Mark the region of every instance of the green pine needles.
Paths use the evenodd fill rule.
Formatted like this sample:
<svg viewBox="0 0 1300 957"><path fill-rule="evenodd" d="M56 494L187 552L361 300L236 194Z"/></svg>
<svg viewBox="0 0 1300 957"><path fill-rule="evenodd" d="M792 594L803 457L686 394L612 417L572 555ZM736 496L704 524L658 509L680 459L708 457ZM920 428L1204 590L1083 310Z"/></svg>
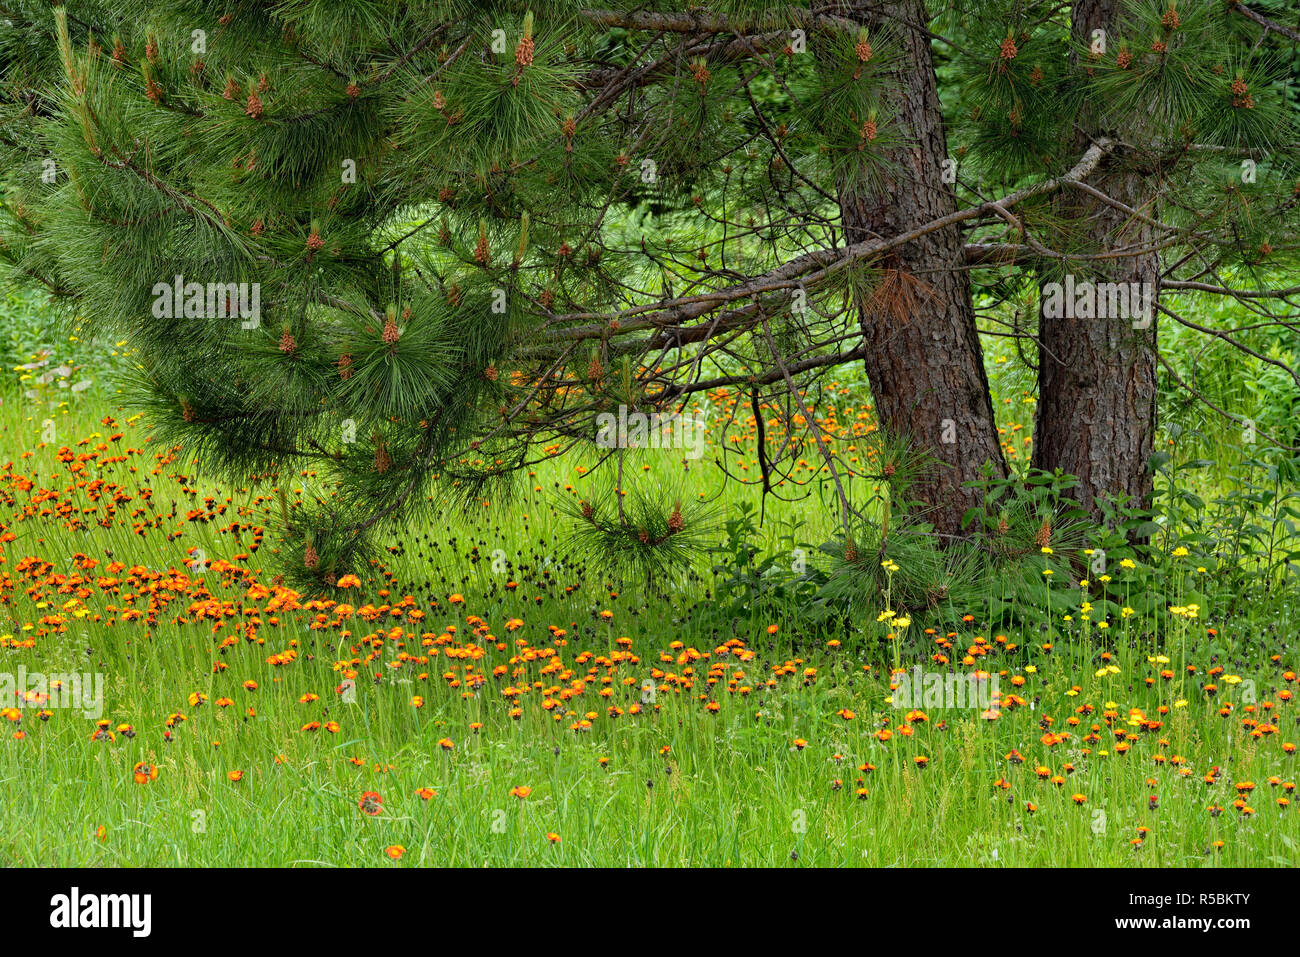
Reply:
<svg viewBox="0 0 1300 957"><path fill-rule="evenodd" d="M867 228L874 202L888 210L899 177L916 176L922 143L953 160L931 186L966 209L1026 187L1015 212L991 207L920 231L964 229L966 246L998 246L977 265L983 306L1020 302L1060 260L1023 240L1028 230L1083 256L1124 237L1079 235L1090 221L1065 222L1054 195L1093 137L1077 118L1094 116L1116 163L1177 186L1134 217L1161 216L1169 263L1191 245L1202 251L1184 273L1214 283L1217 268L1257 271L1291 261L1296 213L1295 97L1280 41L1225 3L1130 2L1117 35L1073 36L1067 6L1048 2L894 3L927 15L951 142L945 147L942 117L922 131L906 108L935 76L914 70L916 22L879 23L866 4L783 6L749 0L705 4L480 3L463 0L48 2L0 0L0 160L5 161L0 256L12 280L42 286L98 336L128 340L138 363L130 391L162 435L232 477L312 472L311 506L283 517L289 575L325 586L372 558L376 534L443 493L471 501L556 447L595 441L597 417L622 407L673 413L709 389L744 389L795 439L771 439L755 484L765 491L794 476L800 456L822 455L833 478L847 464L815 436L796 396L817 394L821 376L864 357L862 335L876 323L906 324L933 304L933 275L897 262L908 240ZM579 532L616 564L654 575L691 561L701 515L638 495L630 505L577 516ZM952 467L960 446L935 439L947 425L885 418L882 429L915 437L925 460ZM914 492L925 505L963 510L920 478ZM1244 159L1254 164L1248 183L1232 173ZM973 325L960 348L979 350Z"/></svg>

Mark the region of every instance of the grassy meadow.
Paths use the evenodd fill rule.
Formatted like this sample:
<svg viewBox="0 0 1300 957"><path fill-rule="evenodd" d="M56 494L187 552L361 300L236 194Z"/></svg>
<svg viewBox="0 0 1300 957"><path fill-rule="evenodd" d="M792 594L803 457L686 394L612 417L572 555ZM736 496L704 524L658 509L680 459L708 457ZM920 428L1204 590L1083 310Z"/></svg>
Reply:
<svg viewBox="0 0 1300 957"><path fill-rule="evenodd" d="M233 483L202 474L182 449L162 446L103 376L44 351L5 370L0 421L0 672L102 675L102 715L59 705L57 688L10 690L0 744L0 861L8 865L373 866L465 865L947 866L1294 866L1300 859L1295 673L1296 589L1287 549L1285 482L1235 529L1230 494L1256 495L1242 480L1205 477L1169 438L1175 474L1162 482L1169 502L1197 500L1153 534L1150 552L1112 551L1103 577L1088 572L1091 554L1055 537L1008 570L930 602L904 598L914 556L884 550L884 596L834 603L833 504L816 450L759 519L753 421L744 394L709 394L709 446L698 461L671 449L639 452L625 484L703 502L714 512L716 549L700 555L689 574L658 589L612 579L573 543L563 501L577 501L606 474L593 448L556 453L524 475L511 496L486 498L468 509L440 503L387 536L383 558L327 595L298 594L277 576L275 526L317 490L310 472ZM864 383L847 381L816 398L815 415L845 460L864 466L849 491L872 496L873 427ZM890 685L917 666L947 674L997 676L999 696L989 707L895 706ZM1033 403L999 379L1007 454L1026 459Z"/></svg>

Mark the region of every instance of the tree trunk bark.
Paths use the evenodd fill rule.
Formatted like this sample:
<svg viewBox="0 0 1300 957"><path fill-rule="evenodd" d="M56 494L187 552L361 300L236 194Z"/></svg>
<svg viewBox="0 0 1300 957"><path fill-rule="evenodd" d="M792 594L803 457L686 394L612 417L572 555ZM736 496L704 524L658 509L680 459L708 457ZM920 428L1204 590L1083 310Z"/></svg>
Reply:
<svg viewBox="0 0 1300 957"><path fill-rule="evenodd" d="M1074 474L1081 482L1073 495L1096 521L1102 518L1098 500L1104 496L1128 495L1144 506L1150 503L1153 478L1148 464L1153 448L1156 420L1156 302L1161 265L1158 253L1139 256L1068 267L1076 282L1118 283L1123 291L1148 290L1150 316L1101 315L1098 309L1087 318L1067 309L1066 316L1050 316L1040 306L1038 400L1032 466ZM1085 193L1063 195L1057 209L1066 224L1061 241L1087 253L1120 246L1151 241L1151 227ZM1132 209L1144 210L1152 194L1145 176L1114 155L1106 158L1091 184ZM1072 33L1077 43L1089 43L1093 30L1102 29L1111 43L1117 35L1119 4L1116 0L1079 0L1072 8ZM1142 141L1148 138L1140 128L1119 131L1120 138ZM1071 228L1086 234L1083 243L1069 241ZM1096 127L1096 118L1080 116L1080 128ZM1087 138L1080 138L1079 148L1086 148Z"/></svg>
<svg viewBox="0 0 1300 957"><path fill-rule="evenodd" d="M910 495L928 506L926 517L941 533L960 535L963 512L983 502L979 491L961 486L979 478L984 465L991 462L995 476L1005 477L1006 468L995 424L967 274L962 268L962 235L956 226L933 232L893 251L885 262L876 264L882 275L876 289L857 295L861 332L869 351L864 361L880 426L887 436L903 438L935 460L910 487ZM906 145L891 152L894 171L874 189L865 175L848 176L838 187L846 243L856 243L874 235L894 236L957 210L956 196L941 176L947 148L929 40L924 0L880 0L854 4L855 19L874 33L885 27L898 39L903 53L890 79L901 92L896 111Z"/></svg>

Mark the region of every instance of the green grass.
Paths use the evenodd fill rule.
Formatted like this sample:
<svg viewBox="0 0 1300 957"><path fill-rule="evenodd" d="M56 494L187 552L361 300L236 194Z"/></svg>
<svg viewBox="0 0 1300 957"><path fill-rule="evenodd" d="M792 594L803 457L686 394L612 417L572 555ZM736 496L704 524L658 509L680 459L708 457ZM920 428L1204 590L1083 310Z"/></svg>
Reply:
<svg viewBox="0 0 1300 957"><path fill-rule="evenodd" d="M309 627L316 611L273 609L247 585L272 583L277 506L271 487L233 487L192 473L183 455L160 461L141 424L101 425L118 401L98 387L63 401L4 394L0 425L0 522L11 532L0 568L0 631L14 647L0 649L0 671L103 673L105 719L134 726L134 736L93 742L94 722L63 708L43 720L26 708L0 740L2 862L11 865L977 865L1293 866L1300 856L1298 805L1277 806L1297 767L1281 746L1299 736L1285 671L1295 602L1283 588L1231 611L1205 606L1196 620L1169 615L1196 577L1195 555L1131 573L1156 610L1116 620L1106 633L1077 617L1079 589L1054 581L1055 612L1023 609L1016 624L995 628L919 608L899 643L866 607L832 629L820 629L793 598L718 612L708 601L720 584L706 559L667 597L609 582L564 546L569 533L553 502L586 489L576 455L540 466L514 499L430 516L388 537L388 559L337 599L360 606L410 598L426 619L349 617L344 627ZM953 670L979 637L995 650L980 661L1026 702L989 722L975 709L932 708L906 737L906 711L889 706L889 666L926 664L950 630ZM636 481L706 496L729 516L756 496L700 462L686 475L672 454L647 454ZM813 546L831 536L831 511L815 496L777 507L751 545L787 564L792 542ZM196 595L167 571L177 568L234 612L217 633L189 607ZM148 574L129 579L134 564L173 583L154 587L156 622L124 622L108 605L149 610ZM480 648L483 685L472 691L464 660L447 651ZM105 499L83 483L117 483L122 501L104 528ZM343 662L362 657L352 702L339 695ZM1216 665L1244 680L1205 693L1206 670ZM57 452L92 453L108 446L74 478ZM97 581L114 559L125 563L116 595ZM1254 782L1248 817L1232 807L1239 782ZM366 790L382 795L382 813L368 817L357 805ZM541 704L580 680L585 689L549 712ZM421 637L445 635L456 633L421 664ZM842 422L852 423L861 394L845 389ZM201 549L212 568L187 572L190 548ZM256 552L252 530L221 531L233 522L268 529ZM1149 731L1129 723L1133 707L1163 726ZM156 780L134 783L138 761L157 766ZM1045 745L1043 720L1072 737ZM257 631L219 650L241 621ZM527 686L516 718L504 691ZM1114 730L1135 735L1127 754L1116 752ZM281 478L286 490L311 488L308 475ZM1253 736L1245 718L1276 726L1278 732ZM338 722L338 732L300 730L310 721ZM1066 779L1060 786L1036 776L1038 765ZM296 659L276 666L266 660L293 647ZM80 552L100 563L82 571L71 559ZM496 641L471 634L478 615ZM395 864L384 855L393 844L407 849ZM31 556L53 564L20 573ZM40 442L51 418L56 440Z"/></svg>

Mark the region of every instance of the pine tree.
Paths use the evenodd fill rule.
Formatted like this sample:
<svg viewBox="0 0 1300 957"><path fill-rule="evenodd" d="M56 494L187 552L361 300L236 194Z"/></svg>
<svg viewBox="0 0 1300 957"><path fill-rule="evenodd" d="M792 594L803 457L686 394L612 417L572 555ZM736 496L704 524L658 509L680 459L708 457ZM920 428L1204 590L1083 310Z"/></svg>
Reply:
<svg viewBox="0 0 1300 957"><path fill-rule="evenodd" d="M1041 371L1035 464L1078 472L1088 507L1113 494L1150 495L1147 457L1154 443L1158 323L1038 316L1047 282L1153 282L1162 321L1195 324L1172 298L1234 296L1276 326L1294 310L1278 277L1294 266L1297 214L1295 39L1283 1L1077 0L848 0L805 7L736 0L701 5L435 2L48 2L0 0L0 143L6 174L0 252L15 280L40 283L101 335L130 338L142 361L133 392L161 431L233 475L311 467L325 483L313 506L286 520L295 574L327 583L364 562L375 533L444 489L469 497L559 447L592 441L597 416L619 407L671 410L723 386L747 391L756 425L803 433L760 453L763 492L786 480L810 450L828 465L846 529L859 509L840 479L848 465L817 424L828 373L849 363L865 367L884 434L917 452L900 493L939 533L961 535L981 477L1006 473L982 358L980 331L1014 335ZM672 494L657 522L592 508L586 524L607 536L682 544L697 517Z"/></svg>

